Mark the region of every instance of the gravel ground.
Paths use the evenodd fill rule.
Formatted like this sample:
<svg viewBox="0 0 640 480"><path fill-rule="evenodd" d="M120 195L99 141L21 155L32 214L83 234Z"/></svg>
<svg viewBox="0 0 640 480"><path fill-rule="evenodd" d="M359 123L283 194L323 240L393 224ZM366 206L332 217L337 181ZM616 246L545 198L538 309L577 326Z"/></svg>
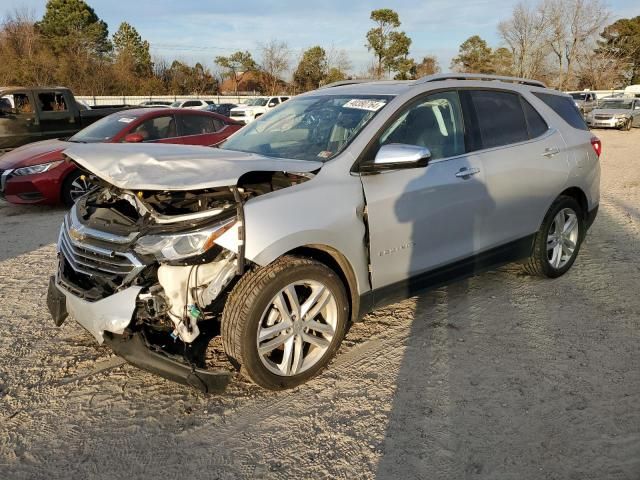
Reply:
<svg viewBox="0 0 640 480"><path fill-rule="evenodd" d="M597 132L604 144L601 211L571 272L554 281L523 276L517 266L508 266L375 312L353 328L337 358L320 377L290 392L265 392L236 377L226 393L207 396L126 365L71 321L56 329L45 308L46 283L55 265L54 244L63 211L0 205L0 479L13 479L179 478L387 478L640 480L640 280L640 130L629 132Z"/></svg>

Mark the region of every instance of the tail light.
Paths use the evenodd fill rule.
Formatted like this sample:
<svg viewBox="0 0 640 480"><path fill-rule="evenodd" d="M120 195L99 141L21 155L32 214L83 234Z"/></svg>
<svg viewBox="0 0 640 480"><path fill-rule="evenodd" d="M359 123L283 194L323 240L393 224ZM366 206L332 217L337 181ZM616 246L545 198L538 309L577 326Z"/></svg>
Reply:
<svg viewBox="0 0 640 480"><path fill-rule="evenodd" d="M597 156L600 157L600 156L602 152L602 144L600 139L596 137L592 137L591 140L591 144Z"/></svg>

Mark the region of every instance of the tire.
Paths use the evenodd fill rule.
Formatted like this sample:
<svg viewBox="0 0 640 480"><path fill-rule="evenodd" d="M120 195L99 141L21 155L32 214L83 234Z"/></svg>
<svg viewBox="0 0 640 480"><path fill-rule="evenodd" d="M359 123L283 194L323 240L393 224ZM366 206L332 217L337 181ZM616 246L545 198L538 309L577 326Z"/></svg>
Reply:
<svg viewBox="0 0 640 480"><path fill-rule="evenodd" d="M624 131L630 131L632 127L632 119L629 119L626 123L624 127Z"/></svg>
<svg viewBox="0 0 640 480"><path fill-rule="evenodd" d="M539 230L536 234L532 253L524 265L525 272L531 275L553 278L561 276L571 268L579 252L585 233L584 215L580 206L574 198L566 196L560 196L553 202L546 215ZM563 235L559 239L556 223L560 211L564 213L564 224ZM570 214L575 220L575 229L568 230L571 219ZM569 255L571 243L575 246Z"/></svg>
<svg viewBox="0 0 640 480"><path fill-rule="evenodd" d="M84 192L88 191L91 185L87 180L80 178L84 176L81 171L76 169L68 175L63 182L61 189L61 200L64 205L69 208L73 205L78 198L85 193L80 193L80 187L84 186Z"/></svg>
<svg viewBox="0 0 640 480"><path fill-rule="evenodd" d="M295 387L315 376L329 363L340 345L347 329L349 314L349 305L343 283L333 270L315 260L292 256L284 256L267 266L247 272L234 287L226 303L222 317L222 342L228 358L240 371L254 383L268 389L279 390ZM300 308L296 309L291 302L291 295L296 295ZM312 317L301 318L306 305ZM322 306L318 313L313 309L317 305ZM314 304L312 296L320 300Z"/></svg>

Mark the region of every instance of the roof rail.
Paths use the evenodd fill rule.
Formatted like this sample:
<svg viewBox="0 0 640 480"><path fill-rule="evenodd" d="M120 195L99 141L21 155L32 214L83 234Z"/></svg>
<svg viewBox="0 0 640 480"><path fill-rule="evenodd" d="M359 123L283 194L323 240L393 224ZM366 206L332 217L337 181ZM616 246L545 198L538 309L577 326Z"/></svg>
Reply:
<svg viewBox="0 0 640 480"><path fill-rule="evenodd" d="M365 83L370 83L376 81L372 79L355 79L353 80L345 80L333 82L326 85L321 86L317 89L323 89L336 87L340 86L356 84Z"/></svg>
<svg viewBox="0 0 640 480"><path fill-rule="evenodd" d="M457 74L455 73L446 73L442 74L436 74L423 77L413 82L416 84L447 80L470 80L493 81L498 81L546 88L546 85L540 81L508 76L504 76L484 74L464 73Z"/></svg>

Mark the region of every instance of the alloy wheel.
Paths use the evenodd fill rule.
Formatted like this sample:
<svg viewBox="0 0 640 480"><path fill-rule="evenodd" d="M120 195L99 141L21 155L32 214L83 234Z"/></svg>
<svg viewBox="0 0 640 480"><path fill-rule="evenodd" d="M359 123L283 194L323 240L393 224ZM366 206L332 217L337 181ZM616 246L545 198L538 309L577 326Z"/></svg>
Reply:
<svg viewBox="0 0 640 480"><path fill-rule="evenodd" d="M338 317L337 303L335 297L326 286L316 280L302 280L289 284L274 296L261 317L257 333L257 347L260 360L269 371L280 376L291 376L299 374L312 367L320 361L329 348L336 332Z"/></svg>
<svg viewBox="0 0 640 480"><path fill-rule="evenodd" d="M547 257L550 265L556 269L561 269L570 261L576 249L579 238L579 224L577 215L575 211L569 208L564 208L557 213L549 229L547 237Z"/></svg>

